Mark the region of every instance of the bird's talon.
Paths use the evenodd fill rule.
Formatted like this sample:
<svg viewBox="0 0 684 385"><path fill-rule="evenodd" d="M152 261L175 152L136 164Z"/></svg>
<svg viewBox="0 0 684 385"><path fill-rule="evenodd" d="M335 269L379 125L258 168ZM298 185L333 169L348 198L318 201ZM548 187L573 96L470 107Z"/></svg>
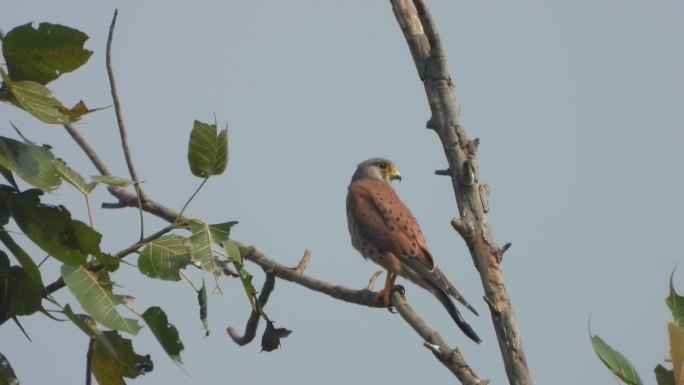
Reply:
<svg viewBox="0 0 684 385"><path fill-rule="evenodd" d="M388 311L393 314L396 314L396 311L392 305L389 305L387 308Z"/></svg>
<svg viewBox="0 0 684 385"><path fill-rule="evenodd" d="M392 293L394 292L398 292L403 298L405 295L405 288L401 285L395 285L392 289Z"/></svg>

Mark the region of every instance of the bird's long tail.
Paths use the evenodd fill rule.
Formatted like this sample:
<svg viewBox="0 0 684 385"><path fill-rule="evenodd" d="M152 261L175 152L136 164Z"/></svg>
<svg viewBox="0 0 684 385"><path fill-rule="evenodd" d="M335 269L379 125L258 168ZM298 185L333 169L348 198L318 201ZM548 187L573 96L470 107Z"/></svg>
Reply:
<svg viewBox="0 0 684 385"><path fill-rule="evenodd" d="M467 336L475 342L481 345L482 341L469 324L465 320L460 313L446 292L435 286L433 286L430 291L434 294L443 305L446 309L449 314L458 326L464 333Z"/></svg>

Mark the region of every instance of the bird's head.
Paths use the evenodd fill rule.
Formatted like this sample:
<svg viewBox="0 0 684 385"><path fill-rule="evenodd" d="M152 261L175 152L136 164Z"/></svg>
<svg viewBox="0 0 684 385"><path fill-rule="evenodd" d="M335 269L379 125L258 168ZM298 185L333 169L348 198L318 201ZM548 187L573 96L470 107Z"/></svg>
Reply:
<svg viewBox="0 0 684 385"><path fill-rule="evenodd" d="M386 159L380 158L371 158L359 164L352 178L352 182L363 179L381 180L390 183L394 180L401 180L400 172L394 163Z"/></svg>

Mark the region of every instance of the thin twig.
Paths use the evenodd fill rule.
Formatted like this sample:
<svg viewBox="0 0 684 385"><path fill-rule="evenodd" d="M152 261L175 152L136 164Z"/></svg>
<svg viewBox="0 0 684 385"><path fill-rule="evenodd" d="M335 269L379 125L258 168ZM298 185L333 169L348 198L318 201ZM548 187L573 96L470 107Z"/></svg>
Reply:
<svg viewBox="0 0 684 385"><path fill-rule="evenodd" d="M179 270L178 272L181 277L187 282L190 284L194 291L199 293L201 289L202 288L197 287L189 276L183 270Z"/></svg>
<svg viewBox="0 0 684 385"><path fill-rule="evenodd" d="M261 317L257 311L252 310L246 325L244 334L240 335L236 328L228 326L227 331L232 340L237 344L243 346L251 342L256 335L256 331ZM261 291L257 299L257 308L262 309L266 304L270 296L274 289L275 283L275 275L271 272L266 271L265 281Z"/></svg>
<svg viewBox="0 0 684 385"><path fill-rule="evenodd" d="M92 214L91 206L90 203L89 196L87 193L83 195L86 203L87 213L88 211L89 224L91 228L95 228L94 225Z"/></svg>
<svg viewBox="0 0 684 385"><path fill-rule="evenodd" d="M137 197L140 217L140 239L144 238L144 217L142 207L142 203L145 199L143 193L128 144L127 134L124 122L122 110L119 100L113 70L111 56L111 51L115 26L118 13L118 9L115 9L113 18L110 26L108 38L106 46L106 65L115 112L120 135L122 148L131 179L134 183Z"/></svg>
<svg viewBox="0 0 684 385"><path fill-rule="evenodd" d="M205 177L202 181L186 202L178 214L178 216L174 222L179 220L182 216L185 210L188 206L190 203L209 179L209 177Z"/></svg>

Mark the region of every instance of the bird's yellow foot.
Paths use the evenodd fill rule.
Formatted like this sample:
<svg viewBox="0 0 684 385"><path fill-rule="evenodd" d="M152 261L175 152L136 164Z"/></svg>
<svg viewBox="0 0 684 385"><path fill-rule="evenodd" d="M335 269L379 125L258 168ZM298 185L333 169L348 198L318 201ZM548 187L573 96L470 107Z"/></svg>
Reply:
<svg viewBox="0 0 684 385"><path fill-rule="evenodd" d="M395 285L393 286L385 288L377 294L376 299L376 303L386 306L391 313L395 313L394 308L392 305L391 298L392 295L395 291L404 296L405 290L403 286L399 285Z"/></svg>

